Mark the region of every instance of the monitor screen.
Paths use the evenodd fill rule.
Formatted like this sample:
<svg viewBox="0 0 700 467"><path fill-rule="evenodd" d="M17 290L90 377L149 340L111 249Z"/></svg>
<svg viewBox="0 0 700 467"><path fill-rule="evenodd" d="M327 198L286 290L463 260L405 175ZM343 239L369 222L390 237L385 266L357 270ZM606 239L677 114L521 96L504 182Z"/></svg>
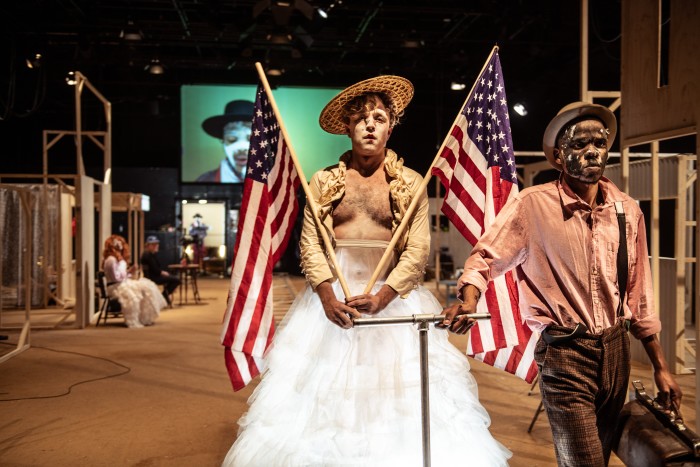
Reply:
<svg viewBox="0 0 700 467"><path fill-rule="evenodd" d="M248 148L247 143L250 132L250 124L257 85L183 85L181 89L181 139L182 145L181 168L181 181L185 183L242 183ZM318 170L337 163L340 155L351 147L349 138L341 135L332 135L323 131L318 124L318 118L323 108L342 88L288 87L275 88L272 92L290 139L290 145L295 151L307 181Z"/></svg>

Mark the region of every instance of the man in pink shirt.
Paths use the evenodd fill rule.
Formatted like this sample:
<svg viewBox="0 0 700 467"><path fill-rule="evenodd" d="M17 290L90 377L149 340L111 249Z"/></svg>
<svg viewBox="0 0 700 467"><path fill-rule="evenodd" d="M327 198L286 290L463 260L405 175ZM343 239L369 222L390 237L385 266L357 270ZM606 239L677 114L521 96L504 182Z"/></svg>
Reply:
<svg viewBox="0 0 700 467"><path fill-rule="evenodd" d="M616 422L625 400L630 369L629 332L642 342L654 368L654 375L660 398L667 408L680 406L682 392L670 373L657 336L661 325L654 308L644 217L636 202L603 176L609 149L615 138L617 124L614 114L603 106L576 101L564 107L548 125L542 142L548 162L562 173L557 181L525 189L506 206L472 251L457 286L462 303L448 309L442 326L464 335L475 321L465 315L455 320L456 315L475 313L477 302L488 281L512 269L516 270L521 315L531 329L543 333L535 349L535 359L539 367L541 393L551 426L559 466L606 466L614 443Z"/></svg>

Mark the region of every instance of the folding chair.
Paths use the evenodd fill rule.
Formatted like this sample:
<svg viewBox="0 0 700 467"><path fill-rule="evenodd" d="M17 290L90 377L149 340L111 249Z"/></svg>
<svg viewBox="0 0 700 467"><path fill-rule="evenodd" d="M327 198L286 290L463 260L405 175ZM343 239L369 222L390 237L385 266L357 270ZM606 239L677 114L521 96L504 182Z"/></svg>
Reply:
<svg viewBox="0 0 700 467"><path fill-rule="evenodd" d="M119 302L116 298L112 298L108 296L107 291L106 278L103 271L98 271L96 279L96 285L100 293L101 304L98 318L96 324L98 326L101 318L103 320L103 324L106 324L106 321L110 314L114 317L118 317L121 316L121 306Z"/></svg>

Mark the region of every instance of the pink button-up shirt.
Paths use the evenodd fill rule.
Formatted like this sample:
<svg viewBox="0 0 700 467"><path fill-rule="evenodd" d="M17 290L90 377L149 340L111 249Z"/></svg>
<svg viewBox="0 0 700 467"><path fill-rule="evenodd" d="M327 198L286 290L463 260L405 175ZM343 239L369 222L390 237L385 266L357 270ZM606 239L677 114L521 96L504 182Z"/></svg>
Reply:
<svg viewBox="0 0 700 467"><path fill-rule="evenodd" d="M473 284L483 293L489 280L515 268L518 282L520 312L523 319L532 330L540 332L551 323L570 327L581 321L595 334L615 324L620 297L617 281L617 253L619 245L619 231L614 202L622 201L626 219L629 273L626 301L623 308L626 318L631 320L631 333L639 339L661 331L661 324L654 310L644 217L635 200L622 192L604 176L598 184L605 201L593 209L576 195L562 180L525 189L508 203L478 242L465 264L465 271L458 281L458 291L466 284Z"/></svg>

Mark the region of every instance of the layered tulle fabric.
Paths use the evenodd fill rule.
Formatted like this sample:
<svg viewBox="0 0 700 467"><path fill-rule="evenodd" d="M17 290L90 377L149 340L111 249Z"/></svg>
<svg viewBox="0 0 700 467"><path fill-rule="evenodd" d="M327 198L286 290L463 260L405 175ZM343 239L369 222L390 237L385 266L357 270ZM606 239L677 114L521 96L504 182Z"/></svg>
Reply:
<svg viewBox="0 0 700 467"><path fill-rule="evenodd" d="M223 464L229 466L422 466L419 346L418 332L414 324L373 327L359 327L344 331L325 317L318 295L308 287L293 303L267 357L267 367L261 381L251 397L249 410L239 421L239 433ZM429 333L430 396L432 463L437 466L467 465L480 466L506 465L511 453L493 438L488 430L490 418L478 400L476 382L470 373L467 357L448 342L447 332L431 326ZM361 294L385 247L341 246L336 253L352 294ZM404 316L419 313L441 313L442 308L429 291L420 286L405 299L397 298L377 316ZM336 282L336 294L341 300L344 294ZM375 293L382 284L379 280L374 289Z"/></svg>
<svg viewBox="0 0 700 467"><path fill-rule="evenodd" d="M137 328L153 324L158 317L161 310L167 306L166 301L158 287L155 283L148 279L144 278L137 279L139 280L126 279L116 284L111 285L108 290L111 296L117 298L121 306L122 312L126 325L131 328Z"/></svg>

